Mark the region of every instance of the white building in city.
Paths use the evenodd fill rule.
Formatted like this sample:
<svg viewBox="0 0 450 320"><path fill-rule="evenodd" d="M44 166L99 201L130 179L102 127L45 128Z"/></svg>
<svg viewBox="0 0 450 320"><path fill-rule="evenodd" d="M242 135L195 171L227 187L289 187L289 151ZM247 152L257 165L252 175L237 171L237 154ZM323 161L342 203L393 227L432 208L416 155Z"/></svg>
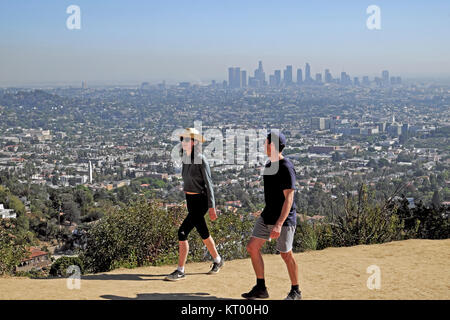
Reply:
<svg viewBox="0 0 450 320"><path fill-rule="evenodd" d="M16 218L16 213L12 212L15 210L11 209L5 209L3 204L0 204L0 219L3 219Z"/></svg>

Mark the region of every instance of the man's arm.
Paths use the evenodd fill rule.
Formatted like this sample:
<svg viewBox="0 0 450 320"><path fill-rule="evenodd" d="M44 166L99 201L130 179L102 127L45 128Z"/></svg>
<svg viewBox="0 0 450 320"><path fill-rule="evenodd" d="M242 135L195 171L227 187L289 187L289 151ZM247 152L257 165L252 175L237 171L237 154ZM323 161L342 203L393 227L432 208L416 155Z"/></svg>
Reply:
<svg viewBox="0 0 450 320"><path fill-rule="evenodd" d="M281 232L281 229L284 222L288 216L294 200L294 195L295 189L285 189L283 191L285 198L280 216L271 232L270 236L273 240L274 239L278 238Z"/></svg>

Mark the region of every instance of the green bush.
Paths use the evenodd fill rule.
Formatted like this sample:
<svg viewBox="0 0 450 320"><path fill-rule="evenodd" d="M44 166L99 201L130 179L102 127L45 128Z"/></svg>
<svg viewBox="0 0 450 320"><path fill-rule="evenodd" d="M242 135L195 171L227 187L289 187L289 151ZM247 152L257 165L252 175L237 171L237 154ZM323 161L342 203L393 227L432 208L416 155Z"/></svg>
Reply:
<svg viewBox="0 0 450 320"><path fill-rule="evenodd" d="M297 224L296 232L294 236L294 242L293 246L295 252L301 252L309 250L316 250L318 247L318 242L319 234L317 225L311 225L305 221Z"/></svg>
<svg viewBox="0 0 450 320"><path fill-rule="evenodd" d="M311 224L305 221L300 221L302 222L298 222L296 232L294 236L293 251L296 252L301 252L309 250L320 250L329 247L334 246L334 240L332 231L331 227L328 223L322 222L318 222Z"/></svg>
<svg viewBox="0 0 450 320"><path fill-rule="evenodd" d="M33 279L44 279L48 277L48 271L47 271L43 269L32 269L29 271L17 271L15 274L15 276L20 277L27 277Z"/></svg>
<svg viewBox="0 0 450 320"><path fill-rule="evenodd" d="M82 260L78 257L69 257L65 256L56 260L51 266L50 271L50 275L53 276L59 276L66 277L72 275L66 272L69 266L74 265L78 266L82 275L84 272L84 264Z"/></svg>
<svg viewBox="0 0 450 320"><path fill-rule="evenodd" d="M403 198L398 212L401 220L404 221L404 238L440 239L445 239L450 237L450 224L449 215L450 211L449 208L443 205L437 206L432 204L430 207L425 207L422 201L419 201L414 208L409 209L407 198Z"/></svg>
<svg viewBox="0 0 450 320"><path fill-rule="evenodd" d="M334 246L350 246L364 244L369 244L382 243L401 239L404 224L396 213L398 208L396 204L390 201L385 202L385 204L379 203L371 203L366 185L362 184L359 189L358 196L355 202L354 198L347 198L345 202L344 214L334 216L330 225L333 239L332 242Z"/></svg>
<svg viewBox="0 0 450 320"><path fill-rule="evenodd" d="M244 212L240 213L225 212L219 216L218 219L213 222L207 221L210 233L214 240L219 254L227 260L242 258L246 258L248 255L246 248L246 246L250 238L253 228L254 222L254 218L247 213Z"/></svg>
<svg viewBox="0 0 450 320"><path fill-rule="evenodd" d="M0 223L0 275L13 274L16 266L18 266L22 259L26 257L27 251L25 245L21 244L18 240L17 236L15 235L16 231L16 227L13 223L3 219Z"/></svg>
<svg viewBox="0 0 450 320"><path fill-rule="evenodd" d="M155 258L162 252L164 245L174 246L175 242L167 236L173 232L176 221L175 216L158 207L155 202L149 202L141 201L137 203L135 201L125 208L114 208L109 212L88 231L87 238L87 245L86 249L81 256L86 265L87 269L96 272L101 272L108 271L121 266L128 267L143 265L145 261L154 262Z"/></svg>
<svg viewBox="0 0 450 320"><path fill-rule="evenodd" d="M187 213L186 209L182 206L173 207L166 210L153 200L147 201L142 198L133 202L127 208L114 209L108 213L89 230L87 236L87 246L80 256L85 263L86 269L93 272L104 272L120 267L132 268L137 266L150 265L172 264L178 262L178 242L177 231ZM242 222L238 214L225 213L220 215L216 221L212 222L207 218L207 223L211 234L221 255L226 259L246 257L246 250L245 245L249 237L253 223L250 218L244 218ZM198 233L194 229L189 236L189 250L188 261L204 261L211 258Z"/></svg>

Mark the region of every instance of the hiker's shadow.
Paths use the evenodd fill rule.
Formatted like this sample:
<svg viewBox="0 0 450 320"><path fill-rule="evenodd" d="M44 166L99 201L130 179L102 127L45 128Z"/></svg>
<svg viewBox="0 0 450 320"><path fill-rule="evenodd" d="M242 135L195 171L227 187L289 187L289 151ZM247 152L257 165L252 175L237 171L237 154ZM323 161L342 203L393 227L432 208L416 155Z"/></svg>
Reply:
<svg viewBox="0 0 450 320"><path fill-rule="evenodd" d="M165 277L169 274L92 274L90 275L85 275L81 276L81 280L119 280L134 281L132 280L141 281L165 281ZM198 275L204 275L207 273L186 273L187 276Z"/></svg>
<svg viewBox="0 0 450 320"><path fill-rule="evenodd" d="M147 293L137 294L136 298L125 297L112 295L103 295L99 297L110 300L233 300L230 298L220 298L215 296L211 296L210 294L202 292L196 293Z"/></svg>

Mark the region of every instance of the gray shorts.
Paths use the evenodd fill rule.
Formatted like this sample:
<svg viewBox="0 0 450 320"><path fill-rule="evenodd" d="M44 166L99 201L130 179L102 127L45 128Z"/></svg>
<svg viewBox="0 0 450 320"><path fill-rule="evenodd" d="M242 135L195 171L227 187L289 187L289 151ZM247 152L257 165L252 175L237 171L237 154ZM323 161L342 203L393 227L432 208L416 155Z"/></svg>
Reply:
<svg viewBox="0 0 450 320"><path fill-rule="evenodd" d="M282 229L280 235L277 239L276 249L280 252L286 253L292 250L294 237L296 226L282 226ZM265 224L263 219L260 215L256 221L252 234L252 237L258 238L266 240L270 240L270 233L274 226L275 225L269 225Z"/></svg>

